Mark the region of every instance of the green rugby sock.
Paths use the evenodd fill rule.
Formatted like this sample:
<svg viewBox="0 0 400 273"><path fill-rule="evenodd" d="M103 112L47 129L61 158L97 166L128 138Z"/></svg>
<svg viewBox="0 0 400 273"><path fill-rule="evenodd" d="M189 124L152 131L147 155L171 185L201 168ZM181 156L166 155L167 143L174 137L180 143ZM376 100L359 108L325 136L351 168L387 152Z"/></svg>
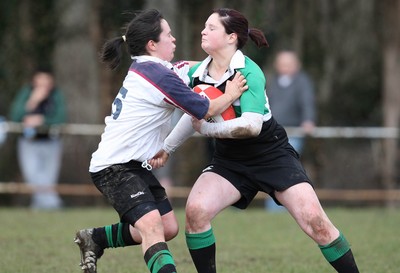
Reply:
<svg viewBox="0 0 400 273"><path fill-rule="evenodd" d="M320 248L323 255L329 263L330 262L335 261L345 254L349 249L350 251L350 246L348 242L345 238L341 232L339 236L339 237L329 244L322 246L320 244L319 248Z"/></svg>
<svg viewBox="0 0 400 273"><path fill-rule="evenodd" d="M98 245L104 249L107 248L112 248L123 247L131 245L138 245L138 243L134 241L130 233L129 228L130 225L127 223L119 223L115 224L93 229L93 239Z"/></svg>
<svg viewBox="0 0 400 273"><path fill-rule="evenodd" d="M215 260L216 250L215 238L212 229L205 232L194 234L185 233L187 245L191 256L196 268L199 273L216 273L216 264Z"/></svg>
<svg viewBox="0 0 400 273"><path fill-rule="evenodd" d="M174 261L172 256L165 242L160 242L151 246L145 253L144 258L148 268L151 273L176 273L176 269Z"/></svg>
<svg viewBox="0 0 400 273"><path fill-rule="evenodd" d="M335 268L337 272L342 273L359 273L358 269L348 242L341 232L339 237L335 240L329 244L323 246L319 246L323 255L330 264Z"/></svg>

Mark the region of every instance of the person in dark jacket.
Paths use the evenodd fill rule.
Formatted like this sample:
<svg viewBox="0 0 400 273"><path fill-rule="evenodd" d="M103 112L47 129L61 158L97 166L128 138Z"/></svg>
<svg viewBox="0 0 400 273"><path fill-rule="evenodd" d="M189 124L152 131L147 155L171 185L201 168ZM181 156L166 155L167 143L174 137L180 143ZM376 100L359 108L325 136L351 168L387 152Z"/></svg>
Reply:
<svg viewBox="0 0 400 273"><path fill-rule="evenodd" d="M54 76L50 70L46 69L38 69L34 73L30 84L22 88L17 94L12 103L10 111L10 120L16 122L21 122L23 127L23 135L19 138L17 147L19 164L25 182L34 187L35 192L32 198L31 207L35 209L59 209L62 205L62 201L58 194L53 188L57 183L60 170L62 155L62 143L54 129L66 121L65 100L61 90L56 87Z"/></svg>
<svg viewBox="0 0 400 273"><path fill-rule="evenodd" d="M316 120L316 113L314 87L313 83L307 74L302 70L300 61L296 53L290 50L281 50L276 56L274 67L276 71L276 75L271 78L269 87L267 90L268 96L273 114L276 120L285 127L301 127L302 131L300 135L296 136L289 136L289 142L295 149L298 153L302 154L304 143L304 136L309 135L314 131Z"/></svg>

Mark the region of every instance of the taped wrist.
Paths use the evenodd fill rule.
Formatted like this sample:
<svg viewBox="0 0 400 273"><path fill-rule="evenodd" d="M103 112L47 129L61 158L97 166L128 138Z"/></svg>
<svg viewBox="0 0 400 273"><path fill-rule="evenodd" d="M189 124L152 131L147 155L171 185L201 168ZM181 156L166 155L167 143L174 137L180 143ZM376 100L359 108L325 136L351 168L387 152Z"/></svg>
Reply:
<svg viewBox="0 0 400 273"><path fill-rule="evenodd" d="M243 113L241 117L226 121L217 123L213 123L203 122L200 130L201 134L211 137L220 138L244 138L257 136L260 132L262 128L263 120L263 114L245 112L247 113Z"/></svg>

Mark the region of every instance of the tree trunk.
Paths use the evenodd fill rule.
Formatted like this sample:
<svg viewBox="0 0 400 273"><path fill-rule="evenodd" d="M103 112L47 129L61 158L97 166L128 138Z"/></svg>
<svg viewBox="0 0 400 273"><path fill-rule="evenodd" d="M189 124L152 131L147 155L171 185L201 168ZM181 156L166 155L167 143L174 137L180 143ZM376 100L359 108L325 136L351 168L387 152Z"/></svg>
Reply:
<svg viewBox="0 0 400 273"><path fill-rule="evenodd" d="M382 26L383 34L383 44L382 48L383 54L383 109L384 127L399 127L400 115L400 94L399 90L400 86L400 35L399 31L400 25L400 1L398 0L382 1L382 6L383 22ZM396 178L397 174L396 169L399 151L398 139L386 139L384 142L384 153L382 175L384 187L388 190L396 188ZM395 205L391 202L388 202L387 206L391 207Z"/></svg>
<svg viewBox="0 0 400 273"><path fill-rule="evenodd" d="M58 38L55 47L54 61L57 80L58 85L63 91L66 98L68 113L68 123L101 123L103 118L102 114L102 100L106 97L102 95L100 88L100 82L103 86L103 77L100 81L100 77L98 57L97 51L99 36L98 21L96 15L98 12L92 1L68 0L59 0L56 7L59 15L59 23L57 32ZM98 140L98 136L92 137L68 136L68 135L63 136L64 144L64 162L60 179L65 183L89 183L90 179L88 169L91 154L96 148Z"/></svg>
<svg viewBox="0 0 400 273"><path fill-rule="evenodd" d="M65 93L68 103L69 122L92 123L98 121L99 111L99 87L98 62L96 48L91 38L90 28L92 16L90 17L92 6L90 1L68 0L61 0L56 2L60 11L60 24L58 33L59 37L56 45L54 58L58 83Z"/></svg>

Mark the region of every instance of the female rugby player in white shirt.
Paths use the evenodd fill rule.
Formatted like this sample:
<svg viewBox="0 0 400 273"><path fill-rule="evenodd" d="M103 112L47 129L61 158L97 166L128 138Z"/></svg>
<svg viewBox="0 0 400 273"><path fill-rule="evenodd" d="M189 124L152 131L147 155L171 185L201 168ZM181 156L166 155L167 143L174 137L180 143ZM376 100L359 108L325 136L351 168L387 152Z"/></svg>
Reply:
<svg viewBox="0 0 400 273"><path fill-rule="evenodd" d="M170 120L175 107L198 119L206 118L221 113L247 89L244 78L239 75L232 80L225 94L214 100L210 101L193 92L184 82L189 66L189 62L181 62L174 65L170 63L174 55L175 47L175 39L167 22L157 10L148 10L138 14L128 25L124 36L112 39L105 43L101 57L103 61L109 63L112 69L118 66L122 55L121 46L126 45L133 60L125 79L112 105L111 115L105 118L106 126L97 150L93 153L89 170L94 184L113 206L119 215L121 223L97 228L84 229L77 232L75 240L80 249L82 270L86 273L97 272L97 262L106 248L141 244L146 264L151 273L167 273L176 272L175 264L166 242L178 234L178 223L164 189L152 173L146 160L152 158L162 146L165 138L169 132Z"/></svg>

